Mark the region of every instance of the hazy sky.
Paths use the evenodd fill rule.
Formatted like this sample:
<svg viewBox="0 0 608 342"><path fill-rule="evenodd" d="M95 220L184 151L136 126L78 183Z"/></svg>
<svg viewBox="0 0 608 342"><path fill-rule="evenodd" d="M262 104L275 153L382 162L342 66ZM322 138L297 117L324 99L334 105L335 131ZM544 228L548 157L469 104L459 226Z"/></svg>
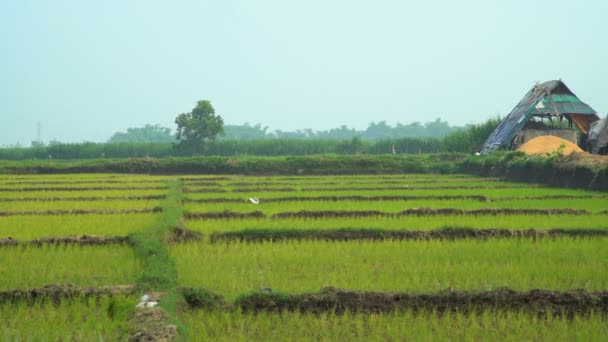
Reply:
<svg viewBox="0 0 608 342"><path fill-rule="evenodd" d="M608 110L608 0L555 1L515 0L408 1L404 0L314 0L298 1L276 0L156 1L112 0L99 1L63 0L1 0L0 11L0 145L20 143L26 145L36 138L36 122L41 122L43 141L105 141L114 132L151 123L173 128L176 114L190 111L198 99L209 99L227 124L257 123L284 130L300 128L327 129L344 124L361 129L371 122L385 120L389 123L427 122L439 117L453 124L476 123L493 116L507 114L536 81L560 78L581 98L604 116Z"/></svg>

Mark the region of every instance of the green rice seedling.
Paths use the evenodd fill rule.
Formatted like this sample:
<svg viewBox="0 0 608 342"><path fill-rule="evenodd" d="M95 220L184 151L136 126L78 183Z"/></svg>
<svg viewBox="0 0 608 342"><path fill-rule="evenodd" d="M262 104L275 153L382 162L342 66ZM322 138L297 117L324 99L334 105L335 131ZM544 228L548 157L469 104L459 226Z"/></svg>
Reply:
<svg viewBox="0 0 608 342"><path fill-rule="evenodd" d="M608 229L608 222L606 215L516 215L504 215L464 216L456 215L452 216L428 216L380 217L303 219L303 218L269 219L193 220L186 221L186 227L207 234L218 232L238 231L246 229L344 229L342 228L363 229L408 230L429 230L447 227L460 227L484 229L492 228L497 229L598 229Z"/></svg>
<svg viewBox="0 0 608 342"><path fill-rule="evenodd" d="M447 200L365 201L315 201L295 201L265 202L262 198L257 205L244 201L240 203L201 203L189 202L184 204L184 210L204 212L233 211L241 212L253 210L260 210L267 215L271 215L283 212L291 212L303 210L316 211L330 210L353 211L366 211L371 210L392 213L397 213L406 209L415 208L453 208L467 210L490 208L500 209L504 208L517 209L577 209L598 212L606 210L607 198L587 199L554 199L541 201L537 200L511 200L488 202L467 199Z"/></svg>
<svg viewBox="0 0 608 342"><path fill-rule="evenodd" d="M31 240L46 237L60 237L74 235L124 236L128 235L129 233L141 230L149 226L158 220L161 214L159 213L151 213L149 214L120 214L104 215L100 214L80 215L50 215L38 216L34 215L24 216L12 216L0 217L0 238L4 238L11 237L18 240Z"/></svg>
<svg viewBox="0 0 608 342"><path fill-rule="evenodd" d="M130 181L150 180L157 181L164 181L166 182L169 177L161 175L133 174L100 173L76 173L74 174L26 174L18 175L8 174L2 175L2 180L9 181L26 181L30 180L34 181L47 180L63 181L70 180L79 180L90 181L105 180Z"/></svg>
<svg viewBox="0 0 608 342"><path fill-rule="evenodd" d="M36 198L40 199L47 198L76 197L113 197L136 196L165 195L167 191L163 189L153 190L144 190L140 189L134 190L122 190L89 190L67 191L29 191L25 192L13 191L0 192L0 197L5 198Z"/></svg>
<svg viewBox="0 0 608 342"><path fill-rule="evenodd" d="M0 289L19 289L39 287L50 284L73 284L83 287L95 287L103 285L132 284L140 272L141 266L139 262L135 257L132 249L127 246L121 245L93 246L57 245L45 246L8 247L0 248Z"/></svg>
<svg viewBox="0 0 608 342"><path fill-rule="evenodd" d="M482 195L491 199L506 197L546 196L565 195L575 196L580 195L586 195L597 196L602 194L602 193L571 189L549 188L494 188L472 189L441 189L431 190L427 189L419 190L404 187L403 190L356 190L325 191L287 192L256 191L233 193L234 192L212 193L186 193L185 197L190 199L207 198L237 198L245 200L250 197L256 197L261 199L275 197L295 196L304 197L333 196L351 196L355 195L364 196L385 196L389 195L420 196L477 196Z"/></svg>
<svg viewBox="0 0 608 342"><path fill-rule="evenodd" d="M58 210L87 209L109 210L142 209L160 207L161 200L154 200L112 200L90 201L8 201L6 202L0 201L0 211L35 211Z"/></svg>
<svg viewBox="0 0 608 342"><path fill-rule="evenodd" d="M239 312L207 311L182 311L182 318L191 330L191 341L247 341L251 340L276 341L356 341L451 340L474 341L483 340L534 341L538 340L555 341L571 340L602 341L608 333L608 321L605 316L594 314L588 317L577 317L570 319L551 317L542 318L524 313L489 313L465 315L458 313L450 313L440 316L436 314L416 314L409 312L386 314L354 314L336 315L331 313L315 314L289 313L278 314L268 313L247 314Z"/></svg>
<svg viewBox="0 0 608 342"><path fill-rule="evenodd" d="M0 189L4 192L10 189L14 189L16 191L26 191L30 188L48 188L50 192L56 188L81 188L86 189L96 187L127 188L138 188L161 187L166 187L166 182L148 181L121 181L108 179L86 180L73 179L57 180L40 179L35 181L34 180L19 182L21 181L12 181L0 183Z"/></svg>
<svg viewBox="0 0 608 342"><path fill-rule="evenodd" d="M178 285L202 287L232 298L240 293L261 288L269 288L283 292L298 292L317 291L326 286L358 290L401 291L433 291L451 288L466 290L489 290L501 287L508 287L519 290L538 288L562 290L579 288L593 290L608 289L608 274L597 271L608 269L608 251L605 247L608 238L583 239L556 238L539 240L524 239L482 240L381 241L331 242L317 241L262 243L239 243L221 244L193 243L171 247L171 252L178 265Z"/></svg>
<svg viewBox="0 0 608 342"><path fill-rule="evenodd" d="M0 303L0 338L4 341L114 341L127 339L130 329L128 320L134 309L137 298L125 296L117 296L112 298L104 297L100 299L91 298L66 301L61 302L57 305L49 301L43 301L32 305L23 302L9 303Z"/></svg>

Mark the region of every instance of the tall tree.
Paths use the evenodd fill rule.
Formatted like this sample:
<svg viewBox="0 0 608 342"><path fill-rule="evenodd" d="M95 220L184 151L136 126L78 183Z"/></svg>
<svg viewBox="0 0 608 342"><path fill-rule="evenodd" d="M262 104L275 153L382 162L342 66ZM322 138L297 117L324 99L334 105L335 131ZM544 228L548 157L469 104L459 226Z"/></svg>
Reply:
<svg viewBox="0 0 608 342"><path fill-rule="evenodd" d="M179 142L176 146L183 152L193 154L204 154L209 143L215 140L218 135L224 132L223 128L224 124L222 116L216 115L214 109L209 100L200 100L190 113L183 113L178 115L175 120L177 126L176 137Z"/></svg>

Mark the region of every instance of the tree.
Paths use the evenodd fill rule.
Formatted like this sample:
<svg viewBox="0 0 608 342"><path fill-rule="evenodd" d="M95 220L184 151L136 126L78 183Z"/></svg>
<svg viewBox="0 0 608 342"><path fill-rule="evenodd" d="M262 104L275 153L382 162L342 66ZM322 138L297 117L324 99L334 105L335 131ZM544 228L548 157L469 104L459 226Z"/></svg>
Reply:
<svg viewBox="0 0 608 342"><path fill-rule="evenodd" d="M202 100L197 102L196 107L189 113L183 113L178 115L175 120L177 126L176 137L179 142L177 148L183 152L194 154L203 154L206 150L209 143L215 140L218 135L224 133L224 125L223 118L215 113L214 109L209 100Z"/></svg>

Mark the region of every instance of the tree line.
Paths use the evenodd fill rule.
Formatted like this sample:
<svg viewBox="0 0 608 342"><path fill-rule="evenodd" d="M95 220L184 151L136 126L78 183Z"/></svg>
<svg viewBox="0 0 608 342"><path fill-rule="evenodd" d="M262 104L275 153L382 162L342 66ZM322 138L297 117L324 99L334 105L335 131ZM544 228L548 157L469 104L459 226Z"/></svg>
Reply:
<svg viewBox="0 0 608 342"><path fill-rule="evenodd" d="M431 137L366 140L356 137L349 139L313 139L283 138L248 140L233 140L223 139L213 141L207 144L206 151L201 155L218 156L255 155L264 156L325 154L351 155L356 154L394 154L413 154L447 152L475 153L498 124L498 119L491 119L481 124L473 125L442 138ZM162 158L176 156L188 156L193 154L188 151L176 149L174 143L168 142L129 142L95 143L90 142L80 143L54 143L48 145L25 148L0 148L0 159L7 160L42 159L85 159L108 158L136 158L145 157Z"/></svg>
<svg viewBox="0 0 608 342"><path fill-rule="evenodd" d="M275 130L271 132L268 127L260 124L224 125L224 134L217 137L218 140L253 140L276 139L318 139L343 140L358 137L364 140L373 140L394 139L408 137L420 138L443 137L455 132L473 126L469 125L463 127L457 126L450 126L447 122L440 119L425 123L416 122L408 124L397 123L394 127L384 121L370 123L365 130L356 130L345 125L327 130L316 131L311 129L304 129L292 131ZM126 132L116 132L108 139L108 143L118 143L131 142L135 143L156 142L176 142L177 138L170 128L149 124L142 127L128 128Z"/></svg>
<svg viewBox="0 0 608 342"><path fill-rule="evenodd" d="M271 156L286 155L335 154L412 154L446 152L475 152L498 124L499 119L492 119L480 125L470 125L464 128L452 127L439 119L425 124L415 123L391 127L384 121L377 123L371 123L365 131L358 131L345 126L327 131L316 132L308 129L291 132L276 131L269 133L267 128L260 125L224 126L223 118L216 113L209 100L200 100L190 112L179 114L175 120L177 127L175 135L167 128L156 125L149 125L139 128L130 128L125 132L118 132L111 137L108 143L93 143L89 142L70 144L61 143L54 141L47 145L37 142L29 148L0 148L0 159L9 160L36 159L76 159L152 157L159 158L175 156L224 156L247 155Z"/></svg>

